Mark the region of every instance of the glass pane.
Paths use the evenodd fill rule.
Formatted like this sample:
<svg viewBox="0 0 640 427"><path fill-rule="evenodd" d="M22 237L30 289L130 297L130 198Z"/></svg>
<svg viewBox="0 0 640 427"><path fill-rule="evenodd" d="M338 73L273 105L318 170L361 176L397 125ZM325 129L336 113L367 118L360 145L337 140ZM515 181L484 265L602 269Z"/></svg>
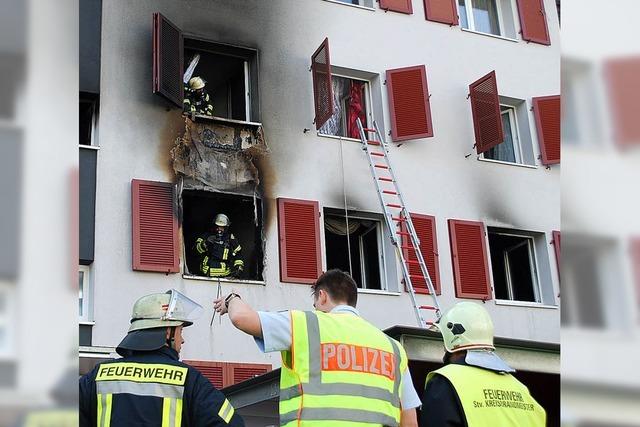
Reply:
<svg viewBox="0 0 640 427"><path fill-rule="evenodd" d="M497 9L496 0L472 0L473 4L473 15L476 32L477 31L496 35L500 35L500 30Z"/></svg>
<svg viewBox="0 0 640 427"><path fill-rule="evenodd" d="M510 118L508 113L503 113L502 116L503 127L505 138L504 142L485 152L484 158L502 161L515 163L516 161L513 142L513 135Z"/></svg>
<svg viewBox="0 0 640 427"><path fill-rule="evenodd" d="M460 24L462 28L469 29L468 21L467 19L466 0L458 0L459 12Z"/></svg>

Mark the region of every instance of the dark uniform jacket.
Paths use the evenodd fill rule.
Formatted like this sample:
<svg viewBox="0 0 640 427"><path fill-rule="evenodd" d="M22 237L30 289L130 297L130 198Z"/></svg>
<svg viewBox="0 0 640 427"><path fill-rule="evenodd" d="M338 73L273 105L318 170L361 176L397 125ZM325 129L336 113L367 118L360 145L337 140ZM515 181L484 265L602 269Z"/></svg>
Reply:
<svg viewBox="0 0 640 427"><path fill-rule="evenodd" d="M241 247L238 241L232 233L224 233L221 237L214 233L208 232L196 238L195 249L196 253L201 257L200 266L200 272L206 276L217 277L221 277L228 276L234 270L243 270L244 266L244 262L241 258Z"/></svg>
<svg viewBox="0 0 640 427"><path fill-rule="evenodd" d="M422 400L422 409L420 423L420 427L467 427L467 424L463 408L453 385L444 376L436 375L427 383ZM456 361L457 364L466 365L465 361Z"/></svg>
<svg viewBox="0 0 640 427"><path fill-rule="evenodd" d="M131 356L101 363L80 379L79 402L80 426L147 427L243 427L244 423L224 395L213 386L199 371L179 361L177 352L165 346L163 349L147 352L134 352Z"/></svg>

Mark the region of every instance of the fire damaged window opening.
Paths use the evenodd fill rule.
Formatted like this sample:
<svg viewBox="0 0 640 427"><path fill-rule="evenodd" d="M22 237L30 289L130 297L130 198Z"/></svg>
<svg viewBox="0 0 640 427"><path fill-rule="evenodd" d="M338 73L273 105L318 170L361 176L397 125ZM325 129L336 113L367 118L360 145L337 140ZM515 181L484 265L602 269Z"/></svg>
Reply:
<svg viewBox="0 0 640 427"><path fill-rule="evenodd" d="M333 73L332 81L334 113L318 131L318 135L329 136L333 136L360 140L360 136L356 123L356 118L360 118L365 128L370 124L368 119L372 103L370 93L370 81L339 75Z"/></svg>
<svg viewBox="0 0 640 427"><path fill-rule="evenodd" d="M264 255L263 251L262 216L262 205L260 199L247 196L198 190L183 190L182 195L182 228L185 252L185 273L189 275L208 277L216 281L217 277L206 276L200 267L204 255L200 255L196 249L196 241L199 237L212 230L215 219L218 214L224 214L230 219L229 233L233 234L241 248L237 259L241 259L244 264L243 270L237 279L226 276L219 279L263 281Z"/></svg>
<svg viewBox="0 0 640 427"><path fill-rule="evenodd" d="M337 268L343 271L351 272L352 276L359 288L373 290L387 291L384 268L385 264L382 240L382 222L367 215L359 215L355 213L348 212L348 222L344 212L331 209L324 209L325 249L326 253L327 269ZM349 257L349 248L351 253L351 267Z"/></svg>
<svg viewBox="0 0 640 427"><path fill-rule="evenodd" d="M516 232L510 233L498 232L488 228L488 235L494 284L495 296L497 300L518 301L523 302L542 303L542 299L538 276L535 252L534 238L527 235L520 235Z"/></svg>
<svg viewBox="0 0 640 427"><path fill-rule="evenodd" d="M184 79L186 79L184 97L188 99L190 78L199 77L204 80L205 85L204 89L209 96L209 103L213 108L211 115L215 118L245 122L260 122L257 98L257 51L185 36L184 43ZM188 115L191 111L189 105L185 104L184 110ZM208 116L206 112L196 111L197 116ZM190 65L193 69L190 75Z"/></svg>

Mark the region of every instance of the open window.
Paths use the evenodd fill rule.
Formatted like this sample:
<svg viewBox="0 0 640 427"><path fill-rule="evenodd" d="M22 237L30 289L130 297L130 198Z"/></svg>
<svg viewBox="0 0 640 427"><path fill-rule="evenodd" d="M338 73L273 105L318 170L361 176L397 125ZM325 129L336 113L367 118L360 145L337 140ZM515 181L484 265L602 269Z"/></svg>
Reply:
<svg viewBox="0 0 640 427"><path fill-rule="evenodd" d="M262 205L260 199L246 196L197 190L183 190L182 195L183 214L182 225L186 264L185 273L196 276L205 276L200 267L203 258L195 249L197 238L212 230L213 222L217 214L224 213L230 220L229 232L233 234L241 248L236 259L242 259L245 268L238 279L245 280L253 280L262 281L263 261L262 216Z"/></svg>
<svg viewBox="0 0 640 427"><path fill-rule="evenodd" d="M187 34L159 13L155 13L153 21L153 71L154 93L158 93L176 105L195 115L227 120L246 122L260 122L258 95L258 65L257 50L249 48L233 46L216 41L207 40L195 35ZM185 108L184 100L190 97L189 80L193 77L200 77L205 83L204 89L209 96L207 103L213 107L212 113L203 108L197 108L195 112L190 108Z"/></svg>
<svg viewBox="0 0 640 427"><path fill-rule="evenodd" d="M461 27L468 30L492 35L516 39L516 32L512 4L511 0L458 0L458 11Z"/></svg>
<svg viewBox="0 0 640 427"><path fill-rule="evenodd" d="M504 138L502 143L494 146L481 154L481 158L500 162L534 166L535 164L535 156L533 150L533 143L529 129L528 111L525 101L506 97L500 96L500 107L501 121Z"/></svg>
<svg viewBox="0 0 640 427"><path fill-rule="evenodd" d="M327 269L338 269L349 272L360 289L387 290L385 275L385 264L382 234L383 225L381 219L367 215L349 214L345 216L344 212L325 208L324 217L325 245Z"/></svg>
<svg viewBox="0 0 640 427"><path fill-rule="evenodd" d="M371 107L371 99L370 84L368 80L358 79L332 73L331 80L332 84L333 104L333 113L329 119L322 125L318 131L319 134L333 136L360 139L360 135L357 125L357 121L358 117L366 128L369 122L369 114Z"/></svg>

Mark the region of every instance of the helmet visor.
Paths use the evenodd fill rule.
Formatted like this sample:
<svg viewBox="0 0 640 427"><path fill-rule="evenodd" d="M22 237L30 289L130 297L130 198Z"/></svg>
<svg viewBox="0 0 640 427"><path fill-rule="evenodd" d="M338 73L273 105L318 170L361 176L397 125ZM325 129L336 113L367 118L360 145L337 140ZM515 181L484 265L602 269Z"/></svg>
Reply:
<svg viewBox="0 0 640 427"><path fill-rule="evenodd" d="M172 289L166 292L171 295L167 311L162 320L174 321L172 320L188 322L190 324L198 318L199 318L203 311L203 307L174 289Z"/></svg>

